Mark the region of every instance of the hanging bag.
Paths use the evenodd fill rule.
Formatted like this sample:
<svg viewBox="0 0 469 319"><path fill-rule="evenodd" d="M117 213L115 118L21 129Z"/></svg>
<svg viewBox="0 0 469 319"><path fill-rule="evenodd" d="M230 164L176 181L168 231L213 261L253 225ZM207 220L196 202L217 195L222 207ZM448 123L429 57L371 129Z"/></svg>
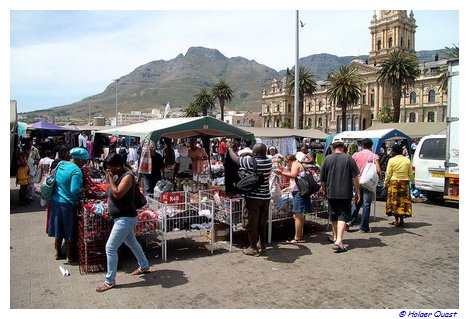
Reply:
<svg viewBox="0 0 469 319"><path fill-rule="evenodd" d="M374 162L369 162L369 156L366 164L360 177L359 182L360 186L371 192L375 193L379 181L379 177L377 173L376 166Z"/></svg>
<svg viewBox="0 0 469 319"><path fill-rule="evenodd" d="M301 164L303 167L305 173L303 177L298 175L295 179L298 189L299 192L302 197L310 196L320 190L320 186L316 181L312 173L308 170L307 170L303 164Z"/></svg>
<svg viewBox="0 0 469 319"><path fill-rule="evenodd" d="M55 190L56 178L56 173L61 163L59 163L56 168L53 174L46 178L44 182L42 183L40 187L40 191L41 197L45 200L51 200Z"/></svg>
<svg viewBox="0 0 469 319"><path fill-rule="evenodd" d="M252 158L253 162L253 172L248 172L242 177L241 178L238 183L235 184L235 186L239 192L239 193L244 194L245 194L259 187L262 182L263 176L263 174L257 172L257 160L254 158Z"/></svg>

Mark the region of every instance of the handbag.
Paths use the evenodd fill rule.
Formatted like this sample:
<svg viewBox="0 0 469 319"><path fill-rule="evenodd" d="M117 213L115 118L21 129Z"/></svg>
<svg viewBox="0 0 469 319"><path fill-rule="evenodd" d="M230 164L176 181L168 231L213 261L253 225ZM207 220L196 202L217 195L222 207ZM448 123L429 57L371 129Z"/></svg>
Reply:
<svg viewBox="0 0 469 319"><path fill-rule="evenodd" d="M51 200L55 190L56 178L56 173L61 163L59 163L56 168L53 174L46 178L44 182L41 184L40 191L41 197L45 200Z"/></svg>
<svg viewBox="0 0 469 319"><path fill-rule="evenodd" d="M135 187L134 206L135 204L136 209L139 209L143 207L147 204L147 201L144 195L141 193L140 188L137 183L135 186Z"/></svg>
<svg viewBox="0 0 469 319"><path fill-rule="evenodd" d="M312 173L308 170L307 170L303 164L300 164L303 166L305 174L303 177L298 175L295 179L298 189L299 192L302 197L310 196L315 193L319 190L321 186L317 183Z"/></svg>
<svg viewBox="0 0 469 319"><path fill-rule="evenodd" d="M239 193L244 194L245 194L259 187L262 182L263 176L263 174L257 172L257 161L254 157L253 160L253 171L251 172L246 172L244 176L235 184L235 186Z"/></svg>
<svg viewBox="0 0 469 319"><path fill-rule="evenodd" d="M371 192L375 193L379 181L379 177L376 170L376 166L375 163L367 161L367 162L360 177L359 182L360 186Z"/></svg>

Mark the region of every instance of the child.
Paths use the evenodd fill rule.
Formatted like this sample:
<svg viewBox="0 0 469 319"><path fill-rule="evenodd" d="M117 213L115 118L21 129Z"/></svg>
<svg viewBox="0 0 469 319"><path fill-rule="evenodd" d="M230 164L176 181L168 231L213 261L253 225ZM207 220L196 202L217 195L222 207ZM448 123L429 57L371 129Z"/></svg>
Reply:
<svg viewBox="0 0 469 319"><path fill-rule="evenodd" d="M23 206L29 203L28 198L27 200L29 181L30 178L29 173L29 168L26 163L24 163L18 168L16 180L16 185L20 185L19 196L19 204Z"/></svg>

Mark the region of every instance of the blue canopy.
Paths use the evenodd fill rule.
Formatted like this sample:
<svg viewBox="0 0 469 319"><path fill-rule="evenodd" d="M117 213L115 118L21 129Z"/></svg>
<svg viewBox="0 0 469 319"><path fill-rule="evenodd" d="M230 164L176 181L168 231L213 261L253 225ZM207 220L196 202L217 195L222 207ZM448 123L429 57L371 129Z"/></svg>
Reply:
<svg viewBox="0 0 469 319"><path fill-rule="evenodd" d="M333 135L329 136L326 140L324 151L325 156L334 138L341 138L344 142L351 141L360 141L366 138L372 139L373 143L372 150L375 154L379 154L379 152L384 142L388 140L406 140L407 142L405 146L409 155L411 152L410 147L412 139L407 135L400 131L396 129L383 129L379 130L352 131L346 131Z"/></svg>

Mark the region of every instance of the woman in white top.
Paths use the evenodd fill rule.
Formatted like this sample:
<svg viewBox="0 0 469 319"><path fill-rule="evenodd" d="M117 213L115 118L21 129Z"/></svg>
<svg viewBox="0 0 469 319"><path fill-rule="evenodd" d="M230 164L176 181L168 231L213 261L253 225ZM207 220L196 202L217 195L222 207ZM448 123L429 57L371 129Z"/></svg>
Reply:
<svg viewBox="0 0 469 319"><path fill-rule="evenodd" d="M292 200L293 208L292 210L295 221L295 235L293 240L287 241L287 243L296 244L305 242L303 239L303 228L305 220L304 213L311 213L311 201L310 196L301 196L296 183L295 178L299 176L302 177L305 175L305 167L300 163L296 159L295 155L289 154L286 158L286 164L290 172L280 170L276 170L276 173L290 178L290 185L287 189L292 192Z"/></svg>

